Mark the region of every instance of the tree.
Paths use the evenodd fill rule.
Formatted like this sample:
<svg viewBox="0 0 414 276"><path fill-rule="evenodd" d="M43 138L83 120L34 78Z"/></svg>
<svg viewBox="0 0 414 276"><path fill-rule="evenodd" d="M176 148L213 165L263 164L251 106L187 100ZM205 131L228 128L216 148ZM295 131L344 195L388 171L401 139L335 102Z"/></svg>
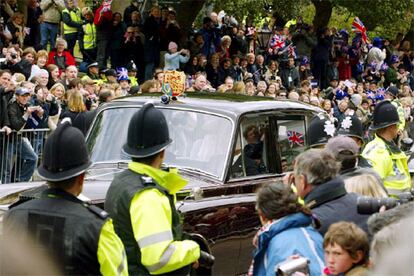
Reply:
<svg viewBox="0 0 414 276"><path fill-rule="evenodd" d="M313 20L313 25L315 29L319 29L319 28L328 26L331 17L333 6L331 1L321 0L312 0L312 3L315 7L315 14Z"/></svg>

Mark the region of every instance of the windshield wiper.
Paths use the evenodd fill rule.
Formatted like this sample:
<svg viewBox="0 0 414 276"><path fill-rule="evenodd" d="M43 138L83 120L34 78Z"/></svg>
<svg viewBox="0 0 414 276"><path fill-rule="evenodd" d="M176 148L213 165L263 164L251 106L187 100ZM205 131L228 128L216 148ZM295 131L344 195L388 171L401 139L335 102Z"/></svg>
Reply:
<svg viewBox="0 0 414 276"><path fill-rule="evenodd" d="M184 171L191 172L195 172L200 173L205 175L210 176L214 178L218 178L219 177L211 173L204 171L203 170L192 167L178 166L174 166L178 169Z"/></svg>
<svg viewBox="0 0 414 276"><path fill-rule="evenodd" d="M128 160L107 160L109 161L105 161L93 162L92 166L88 169L95 169L104 168L113 167L121 169L127 168L130 161Z"/></svg>

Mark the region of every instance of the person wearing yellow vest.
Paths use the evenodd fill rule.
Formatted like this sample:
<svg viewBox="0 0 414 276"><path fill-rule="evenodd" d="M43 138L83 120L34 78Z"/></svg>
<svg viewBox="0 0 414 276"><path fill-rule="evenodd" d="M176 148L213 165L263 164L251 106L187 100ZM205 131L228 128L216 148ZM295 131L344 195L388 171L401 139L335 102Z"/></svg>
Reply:
<svg viewBox="0 0 414 276"><path fill-rule="evenodd" d="M125 245L127 255L129 275L151 275L155 274L182 275L189 275L192 267L205 264L206 259L210 260L214 258L207 253L202 251L196 242L184 239L182 229L182 225L179 214L175 207L176 193L188 183L174 170L165 171L160 169L166 153L165 149L172 141L169 136L168 125L166 119L161 111L155 108L152 103L146 103L132 117L129 125L127 140L123 147L123 152L131 157L132 161L126 170L116 175L107 192L105 203L105 208L114 221L115 230Z"/></svg>
<svg viewBox="0 0 414 276"><path fill-rule="evenodd" d="M404 192L410 191L411 187L411 178L408 170L407 157L403 151L394 143L394 139L398 136L399 128L398 130L399 116L397 110L393 104L389 101L383 101L376 106L373 115L373 123L370 129L375 131L375 138L365 146L362 155L372 166L372 167L380 176L383 181L385 187L390 195L397 196Z"/></svg>
<svg viewBox="0 0 414 276"><path fill-rule="evenodd" d="M73 56L73 50L77 41L79 37L80 31L82 28L82 21L81 12L79 8L75 6L75 0L67 0L66 4L66 8L62 11L63 31L64 37L67 42L68 46L67 48Z"/></svg>
<svg viewBox="0 0 414 276"><path fill-rule="evenodd" d="M391 101L391 102L396 108L398 113L399 119L398 130L399 128L400 134L405 128L405 115L404 110L400 102L397 97L399 92L399 90L396 86L390 85L385 92L384 98L387 100Z"/></svg>
<svg viewBox="0 0 414 276"><path fill-rule="evenodd" d="M84 23L82 26L82 32L79 38L79 46L83 56L83 61L88 63L96 60L97 47L96 40L96 28L94 23L94 19L93 12L90 7L84 7L82 10L82 15L84 19Z"/></svg>

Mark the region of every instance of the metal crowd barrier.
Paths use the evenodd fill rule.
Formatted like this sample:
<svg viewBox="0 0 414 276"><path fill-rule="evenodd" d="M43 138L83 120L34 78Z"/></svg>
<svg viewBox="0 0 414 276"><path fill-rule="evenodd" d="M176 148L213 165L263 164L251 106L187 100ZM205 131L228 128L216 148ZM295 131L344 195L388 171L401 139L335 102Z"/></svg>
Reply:
<svg viewBox="0 0 414 276"><path fill-rule="evenodd" d="M0 150L1 154L0 159L0 180L2 184L18 182L26 182L32 180L34 172L41 160L45 141L50 132L49 129L26 129L19 131L13 131L8 135L3 131L0 132Z"/></svg>

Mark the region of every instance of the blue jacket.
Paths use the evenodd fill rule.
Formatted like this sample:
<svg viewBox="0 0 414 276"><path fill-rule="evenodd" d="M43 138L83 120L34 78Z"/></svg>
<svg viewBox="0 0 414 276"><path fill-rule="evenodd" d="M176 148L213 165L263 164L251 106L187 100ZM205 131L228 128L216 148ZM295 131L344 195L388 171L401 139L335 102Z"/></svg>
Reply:
<svg viewBox="0 0 414 276"><path fill-rule="evenodd" d="M323 238L312 226L312 218L302 213L297 213L285 217L271 224L269 228L263 231L258 238L258 247L254 253L254 266L253 275L275 275L275 268L279 263L283 262L289 257L293 255L299 255L308 258L310 261L309 267L310 271L310 275L321 275L324 267Z"/></svg>

